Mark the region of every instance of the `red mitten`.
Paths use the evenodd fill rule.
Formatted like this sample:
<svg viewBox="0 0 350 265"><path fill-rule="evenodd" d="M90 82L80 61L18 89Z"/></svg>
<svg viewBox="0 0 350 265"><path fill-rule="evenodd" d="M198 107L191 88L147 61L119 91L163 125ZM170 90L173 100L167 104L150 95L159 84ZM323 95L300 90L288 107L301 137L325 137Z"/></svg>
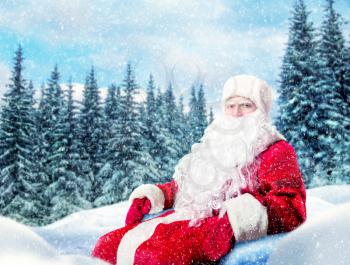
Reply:
<svg viewBox="0 0 350 265"><path fill-rule="evenodd" d="M231 250L235 243L235 239L233 230L229 221L227 213L221 218L217 216L211 218L208 224L208 232L202 245L202 250L204 255L211 261L217 261L225 255Z"/></svg>
<svg viewBox="0 0 350 265"><path fill-rule="evenodd" d="M145 214L149 213L149 212L151 208L151 204L150 200L145 197L143 198L135 198L132 203L128 211L125 222L125 225L140 223L142 220Z"/></svg>

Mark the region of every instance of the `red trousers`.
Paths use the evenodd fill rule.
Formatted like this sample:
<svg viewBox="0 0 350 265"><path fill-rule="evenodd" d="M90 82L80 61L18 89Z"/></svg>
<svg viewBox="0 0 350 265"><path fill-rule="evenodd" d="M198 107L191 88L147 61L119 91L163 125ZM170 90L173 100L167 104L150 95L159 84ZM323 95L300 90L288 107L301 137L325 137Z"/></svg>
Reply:
<svg viewBox="0 0 350 265"><path fill-rule="evenodd" d="M158 224L152 236L138 247L134 255L134 265L186 265L199 263L200 264L213 264L212 262L218 261L230 251L234 244L234 238L232 229L226 213L221 219L217 216L207 218L203 220L199 226L193 227L188 226L189 220L176 221L168 224ZM97 243L91 255L113 264L124 265L126 264L119 264L116 260L116 255L119 244L124 235L139 224L132 224L110 232L100 238ZM163 216L173 213L173 210L162 215Z"/></svg>

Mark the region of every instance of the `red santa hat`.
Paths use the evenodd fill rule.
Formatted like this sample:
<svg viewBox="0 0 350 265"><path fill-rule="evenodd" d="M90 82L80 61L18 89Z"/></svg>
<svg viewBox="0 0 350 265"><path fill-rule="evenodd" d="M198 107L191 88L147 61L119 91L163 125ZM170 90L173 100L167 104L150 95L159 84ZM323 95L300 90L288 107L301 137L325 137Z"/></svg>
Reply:
<svg viewBox="0 0 350 265"><path fill-rule="evenodd" d="M272 102L275 97L275 95L273 91L264 80L263 80L251 75L244 75L238 75L231 77L225 82L223 90L222 101L222 107L229 102L230 99L235 96L239 96L247 98L254 102L258 109L261 110L268 118L272 106Z"/></svg>

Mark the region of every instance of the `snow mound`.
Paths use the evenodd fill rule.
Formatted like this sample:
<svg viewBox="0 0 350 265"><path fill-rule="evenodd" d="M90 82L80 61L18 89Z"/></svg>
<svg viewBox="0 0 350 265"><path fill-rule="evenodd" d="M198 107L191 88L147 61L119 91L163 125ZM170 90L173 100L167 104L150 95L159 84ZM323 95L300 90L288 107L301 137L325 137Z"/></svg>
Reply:
<svg viewBox="0 0 350 265"><path fill-rule="evenodd" d="M270 257L268 264L271 265L283 265L287 264L310 265L349 264L350 256L350 225L350 203L345 203L347 204L340 205L320 215L318 219L304 224L300 228L293 232L288 234L285 238L280 241L277 248Z"/></svg>
<svg viewBox="0 0 350 265"><path fill-rule="evenodd" d="M235 246L233 250L220 260L220 265L248 265L246 264L253 265L261 265L266 263L271 253L276 249L279 242L287 234L279 234L265 237L257 240L247 242L239 243Z"/></svg>
<svg viewBox="0 0 350 265"><path fill-rule="evenodd" d="M31 229L52 244L59 253L64 254L81 254L87 256L91 254L93 248L99 237L124 225L126 213L129 205L128 202L122 202L112 205L78 212L70 215L52 224L42 227L36 227Z"/></svg>
<svg viewBox="0 0 350 265"><path fill-rule="evenodd" d="M315 219L317 220L318 219L320 214L335 207L335 205L317 197L311 196L307 196L306 202L307 214L307 221L305 222L309 222Z"/></svg>
<svg viewBox="0 0 350 265"><path fill-rule="evenodd" d="M316 197L330 203L336 204L340 204L350 202L350 185L333 185L331 186L327 186L315 188L307 190L307 199L309 195L310 196Z"/></svg>
<svg viewBox="0 0 350 265"><path fill-rule="evenodd" d="M45 240L41 238L27 227L8 218L0 217L0 264L5 265L32 264L30 265L92 265L94 264L99 265L103 265L107 263L89 257L78 255L58 255L55 251Z"/></svg>
<svg viewBox="0 0 350 265"><path fill-rule="evenodd" d="M18 223L8 218L4 217L0 217L0 229L1 233L0 242L0 255L6 253L10 255L17 254L19 248L21 253L36 253L41 256L51 257L55 253L54 249L44 240L24 225ZM16 246L15 248L12 246Z"/></svg>

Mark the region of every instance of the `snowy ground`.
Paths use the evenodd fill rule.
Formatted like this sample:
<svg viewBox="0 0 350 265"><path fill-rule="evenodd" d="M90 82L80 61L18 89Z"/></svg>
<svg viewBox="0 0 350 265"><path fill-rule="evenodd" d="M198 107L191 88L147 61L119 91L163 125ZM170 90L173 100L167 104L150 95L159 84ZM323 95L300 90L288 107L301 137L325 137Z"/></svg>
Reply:
<svg viewBox="0 0 350 265"><path fill-rule="evenodd" d="M350 259L350 186L330 186L307 190L307 201L308 221L298 229L290 233L266 237L256 241L239 244L221 261L221 265L236 264L269 264L273 265L286 264L347 264ZM88 257L98 237L123 225L128 205L127 201L109 206L75 213L48 226L37 228L30 228L17 223L9 219L0 217L0 265L25 264L37 265L46 264L54 265L69 264L73 265L94 264L104 264Z"/></svg>

